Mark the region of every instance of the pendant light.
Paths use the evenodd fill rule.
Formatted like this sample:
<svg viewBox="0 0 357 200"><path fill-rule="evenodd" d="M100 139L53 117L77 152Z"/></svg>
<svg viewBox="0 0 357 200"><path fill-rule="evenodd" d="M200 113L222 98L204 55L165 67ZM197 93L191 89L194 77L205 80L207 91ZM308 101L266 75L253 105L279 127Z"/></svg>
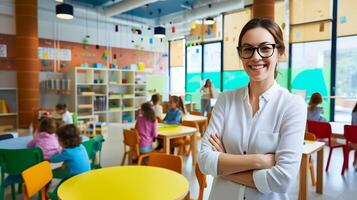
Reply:
<svg viewBox="0 0 357 200"><path fill-rule="evenodd" d="M204 20L204 24L209 25L211 25L215 23L215 21L213 17L208 17Z"/></svg>
<svg viewBox="0 0 357 200"><path fill-rule="evenodd" d="M56 17L62 19L72 19L74 18L73 13L73 6L69 4L63 3L56 5Z"/></svg>
<svg viewBox="0 0 357 200"><path fill-rule="evenodd" d="M154 28L154 37L158 38L162 38L161 39L165 37L166 29L162 26L158 26ZM159 7L158 11L159 15L159 24L160 22L160 18L161 10Z"/></svg>

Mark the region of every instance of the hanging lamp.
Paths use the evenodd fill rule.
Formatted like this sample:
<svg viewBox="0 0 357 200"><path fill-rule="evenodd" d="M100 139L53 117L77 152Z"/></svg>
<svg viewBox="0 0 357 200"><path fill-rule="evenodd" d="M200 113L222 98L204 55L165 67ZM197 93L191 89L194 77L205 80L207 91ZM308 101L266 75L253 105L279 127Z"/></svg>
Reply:
<svg viewBox="0 0 357 200"><path fill-rule="evenodd" d="M166 35L166 29L162 26L156 26L154 29L154 37L158 38L162 38L161 39L165 37ZM161 10L159 7L158 11L159 15L159 24L160 22L160 18Z"/></svg>
<svg viewBox="0 0 357 200"><path fill-rule="evenodd" d="M73 11L73 6L69 4L63 3L56 5L56 17L62 19L72 19L74 18Z"/></svg>

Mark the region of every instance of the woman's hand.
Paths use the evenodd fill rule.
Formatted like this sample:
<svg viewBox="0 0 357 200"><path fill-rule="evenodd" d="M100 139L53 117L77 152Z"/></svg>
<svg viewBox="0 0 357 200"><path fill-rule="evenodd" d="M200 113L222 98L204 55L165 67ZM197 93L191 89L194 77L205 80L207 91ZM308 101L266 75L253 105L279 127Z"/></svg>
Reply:
<svg viewBox="0 0 357 200"><path fill-rule="evenodd" d="M216 132L215 134L211 134L209 140L210 144L211 143L213 151L221 152L224 153L226 152L223 144L220 138Z"/></svg>

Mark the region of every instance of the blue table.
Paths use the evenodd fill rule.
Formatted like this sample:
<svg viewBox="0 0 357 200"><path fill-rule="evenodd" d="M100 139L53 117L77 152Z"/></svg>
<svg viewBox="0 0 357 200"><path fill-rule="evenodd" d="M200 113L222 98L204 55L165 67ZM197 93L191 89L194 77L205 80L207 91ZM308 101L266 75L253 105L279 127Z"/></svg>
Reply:
<svg viewBox="0 0 357 200"><path fill-rule="evenodd" d="M8 139L0 141L0 149L20 149L27 148L27 143L31 141L33 138L32 134L27 136L25 136L14 138ZM82 141L87 141L89 138L87 136L83 135L82 136Z"/></svg>

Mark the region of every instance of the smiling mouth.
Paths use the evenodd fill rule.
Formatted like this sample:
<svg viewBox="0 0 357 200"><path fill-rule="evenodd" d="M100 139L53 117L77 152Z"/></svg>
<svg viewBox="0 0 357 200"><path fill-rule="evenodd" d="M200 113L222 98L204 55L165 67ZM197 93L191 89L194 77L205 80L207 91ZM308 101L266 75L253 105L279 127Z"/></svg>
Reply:
<svg viewBox="0 0 357 200"><path fill-rule="evenodd" d="M255 71L261 70L262 69L266 67L268 65L249 65L249 68Z"/></svg>

